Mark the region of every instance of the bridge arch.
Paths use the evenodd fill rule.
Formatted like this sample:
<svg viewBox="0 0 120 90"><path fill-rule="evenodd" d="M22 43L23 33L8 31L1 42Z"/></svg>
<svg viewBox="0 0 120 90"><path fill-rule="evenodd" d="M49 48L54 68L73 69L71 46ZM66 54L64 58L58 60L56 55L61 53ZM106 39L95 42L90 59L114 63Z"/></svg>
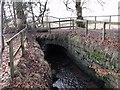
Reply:
<svg viewBox="0 0 120 90"><path fill-rule="evenodd" d="M65 53L61 55L64 55L69 58L71 58L69 59L73 61L72 62L76 65L77 65L78 68L84 73L90 77L91 77L94 82L97 83L98 88L99 87L104 87L104 81L95 76L95 72L92 70L90 70L88 66L86 65L88 64L84 64L85 60L84 62L78 55L77 57L78 52L73 49L72 46L71 46L66 42L61 42L61 41L57 39L57 40L54 39L52 40L40 38L38 38L36 39L40 46L44 52L45 56L45 58L47 61L46 56L48 52L49 54L52 53L54 54ZM55 49L55 53L53 53L54 51ZM78 53L81 54L83 53ZM49 51L50 49L50 53ZM87 72L88 71L90 72Z"/></svg>
<svg viewBox="0 0 120 90"><path fill-rule="evenodd" d="M56 57L59 58L69 58L67 54L67 49L62 46L55 44L46 44L43 46L44 56L45 54L44 58L47 60L51 58L52 61L52 57L54 60L54 56L56 58ZM58 61L59 61L60 60L58 60ZM57 60L56 60L56 61L57 61Z"/></svg>
<svg viewBox="0 0 120 90"><path fill-rule="evenodd" d="M62 55L61 54L65 56L70 57L66 54L68 53L68 49L67 45L66 47L64 43L56 42L55 42L44 40L37 39L38 42L45 55L45 59L49 53L49 55L51 55L55 54L53 55L60 55L58 54Z"/></svg>

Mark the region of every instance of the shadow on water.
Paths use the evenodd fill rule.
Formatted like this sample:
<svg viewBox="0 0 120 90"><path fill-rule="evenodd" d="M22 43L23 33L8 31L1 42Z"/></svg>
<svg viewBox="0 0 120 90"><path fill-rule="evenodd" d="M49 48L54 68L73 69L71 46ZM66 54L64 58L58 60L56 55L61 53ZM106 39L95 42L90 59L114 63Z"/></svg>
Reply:
<svg viewBox="0 0 120 90"><path fill-rule="evenodd" d="M65 50L64 48L57 45L49 44L46 45L41 47L43 47L43 50L45 54L45 58L48 62L51 67L52 71L53 81L52 89L55 90L71 89L74 88L72 89L88 90L86 89L93 90L93 88L97 88L95 89L99 90L99 88L92 80L92 78L91 78L81 71L72 61L65 53L66 48Z"/></svg>

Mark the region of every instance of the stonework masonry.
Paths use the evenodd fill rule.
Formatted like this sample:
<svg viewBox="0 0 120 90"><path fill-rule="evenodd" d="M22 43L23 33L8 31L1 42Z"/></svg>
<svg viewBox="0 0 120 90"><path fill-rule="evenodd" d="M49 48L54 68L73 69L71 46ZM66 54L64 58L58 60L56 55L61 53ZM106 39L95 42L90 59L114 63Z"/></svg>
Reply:
<svg viewBox="0 0 120 90"><path fill-rule="evenodd" d="M105 87L108 88L120 88L120 68L118 55L118 51L114 50L111 50L106 47L103 48L102 46L97 44L91 43L87 44L80 36L76 34L77 35L71 35L68 33L58 33L54 34L50 33L52 34L40 34L36 36L36 37L40 44L45 44L43 45L49 44L53 44L61 46L65 48L66 50L66 54L72 58L73 58L74 62L78 65L79 68L89 75L95 79L97 79L96 78L104 81L105 83Z"/></svg>

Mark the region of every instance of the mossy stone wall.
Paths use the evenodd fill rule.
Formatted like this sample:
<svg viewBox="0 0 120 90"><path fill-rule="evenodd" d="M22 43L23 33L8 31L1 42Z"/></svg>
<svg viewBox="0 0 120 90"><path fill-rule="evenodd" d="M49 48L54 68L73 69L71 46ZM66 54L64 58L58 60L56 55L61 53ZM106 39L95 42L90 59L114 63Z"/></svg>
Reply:
<svg viewBox="0 0 120 90"><path fill-rule="evenodd" d="M89 74L91 77L100 79L104 81L105 83L105 87L112 88L120 88L120 62L118 56L118 52L116 51L109 51L106 46L104 49L103 47L91 44L86 44L85 41L82 40L80 36L77 35L73 36L69 35L69 33L63 33L61 34L55 34L43 35L37 36L37 38L41 44L55 44L63 47L67 50L66 53L67 54L72 58L73 58L74 62L79 66L81 70L85 71L85 73Z"/></svg>

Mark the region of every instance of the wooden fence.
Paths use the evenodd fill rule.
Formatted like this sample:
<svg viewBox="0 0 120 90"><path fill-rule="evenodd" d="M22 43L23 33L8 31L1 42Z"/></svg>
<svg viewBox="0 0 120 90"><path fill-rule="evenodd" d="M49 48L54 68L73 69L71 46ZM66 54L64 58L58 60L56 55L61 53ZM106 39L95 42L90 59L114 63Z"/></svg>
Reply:
<svg viewBox="0 0 120 90"><path fill-rule="evenodd" d="M113 22L112 19L113 18L117 17L117 19L120 15L104 15L100 16L84 16L83 15L84 19L89 18L95 18L92 20L97 21L99 21L97 19L102 17L103 18L108 18L108 22ZM109 31L111 28L111 23L109 23ZM94 26L96 30L96 24L98 23L94 23Z"/></svg>
<svg viewBox="0 0 120 90"><path fill-rule="evenodd" d="M116 22L106 21L100 21L88 20L84 20L76 19L73 17L65 18L61 18L51 17L57 19L57 21L51 21L46 23L48 23L48 27L50 31L50 33L52 29L56 29L67 28L71 29L72 27L73 31L77 26L76 27L76 22L81 22L85 24L85 32L86 36L87 36L89 32L88 25L91 24L95 24L95 30L96 28L96 24L101 23L103 24L103 30L101 31L102 33L102 40L105 40L106 34L106 27L107 23L109 25L120 25L120 22ZM62 26L61 23L63 22L69 22L69 25L65 26ZM53 23L57 23L58 25L58 27L54 26L52 26ZM63 19L65 20L62 20Z"/></svg>
<svg viewBox="0 0 120 90"><path fill-rule="evenodd" d="M26 27L22 30L16 34L7 41L7 43L9 47L9 52L10 66L10 74L12 79L14 76L14 69L15 71L14 66L14 59L17 54L21 48L22 54L23 55L25 49L24 48L24 42L26 38L24 34L25 34L25 30L26 32L28 27L27 28L27 24ZM14 53L13 48L14 47L13 40L17 37L19 37L20 35L20 45L16 51Z"/></svg>
<svg viewBox="0 0 120 90"><path fill-rule="evenodd" d="M116 17L116 18L120 17L120 15L104 15L100 16L83 16L84 20L91 20L91 17L93 21L99 21L106 22L102 20L98 20L98 19L103 18L107 18L107 22L113 22L113 20L112 19ZM70 21L70 18L72 19L76 19L78 17L69 17L61 18L56 17L52 16L44 16L43 20L44 22L45 23L51 21L51 22L54 21L60 21L68 19L67 20L69 19ZM97 23L94 23L94 29L97 29ZM35 23L35 25L40 24L38 22L40 21L36 20ZM108 25L109 25L108 29L111 29L111 25L113 24L109 23ZM43 28L45 25L44 23ZM30 16L29 18L31 18ZM49 25L48 24L48 26L49 26Z"/></svg>
<svg viewBox="0 0 120 90"><path fill-rule="evenodd" d="M116 19L119 17L120 17L120 15L105 15L101 16L83 16L84 20L90 20L91 22L91 17L93 21L97 21L106 22L114 22L112 19L116 17ZM53 19L53 21L57 21L55 20L59 21L60 18L60 20L67 19L71 19L69 18L74 19L78 18L76 17L71 17L59 18L51 16L46 16L46 20L47 19L46 21L50 21L49 20ZM97 20L101 18L107 18L108 21ZM97 23L94 23L94 29L97 29ZM110 30L111 29L111 25L113 24L109 23L108 25L109 25L108 29ZM116 22L117 22L118 21L116 21ZM92 24L93 24L93 23L92 22Z"/></svg>

